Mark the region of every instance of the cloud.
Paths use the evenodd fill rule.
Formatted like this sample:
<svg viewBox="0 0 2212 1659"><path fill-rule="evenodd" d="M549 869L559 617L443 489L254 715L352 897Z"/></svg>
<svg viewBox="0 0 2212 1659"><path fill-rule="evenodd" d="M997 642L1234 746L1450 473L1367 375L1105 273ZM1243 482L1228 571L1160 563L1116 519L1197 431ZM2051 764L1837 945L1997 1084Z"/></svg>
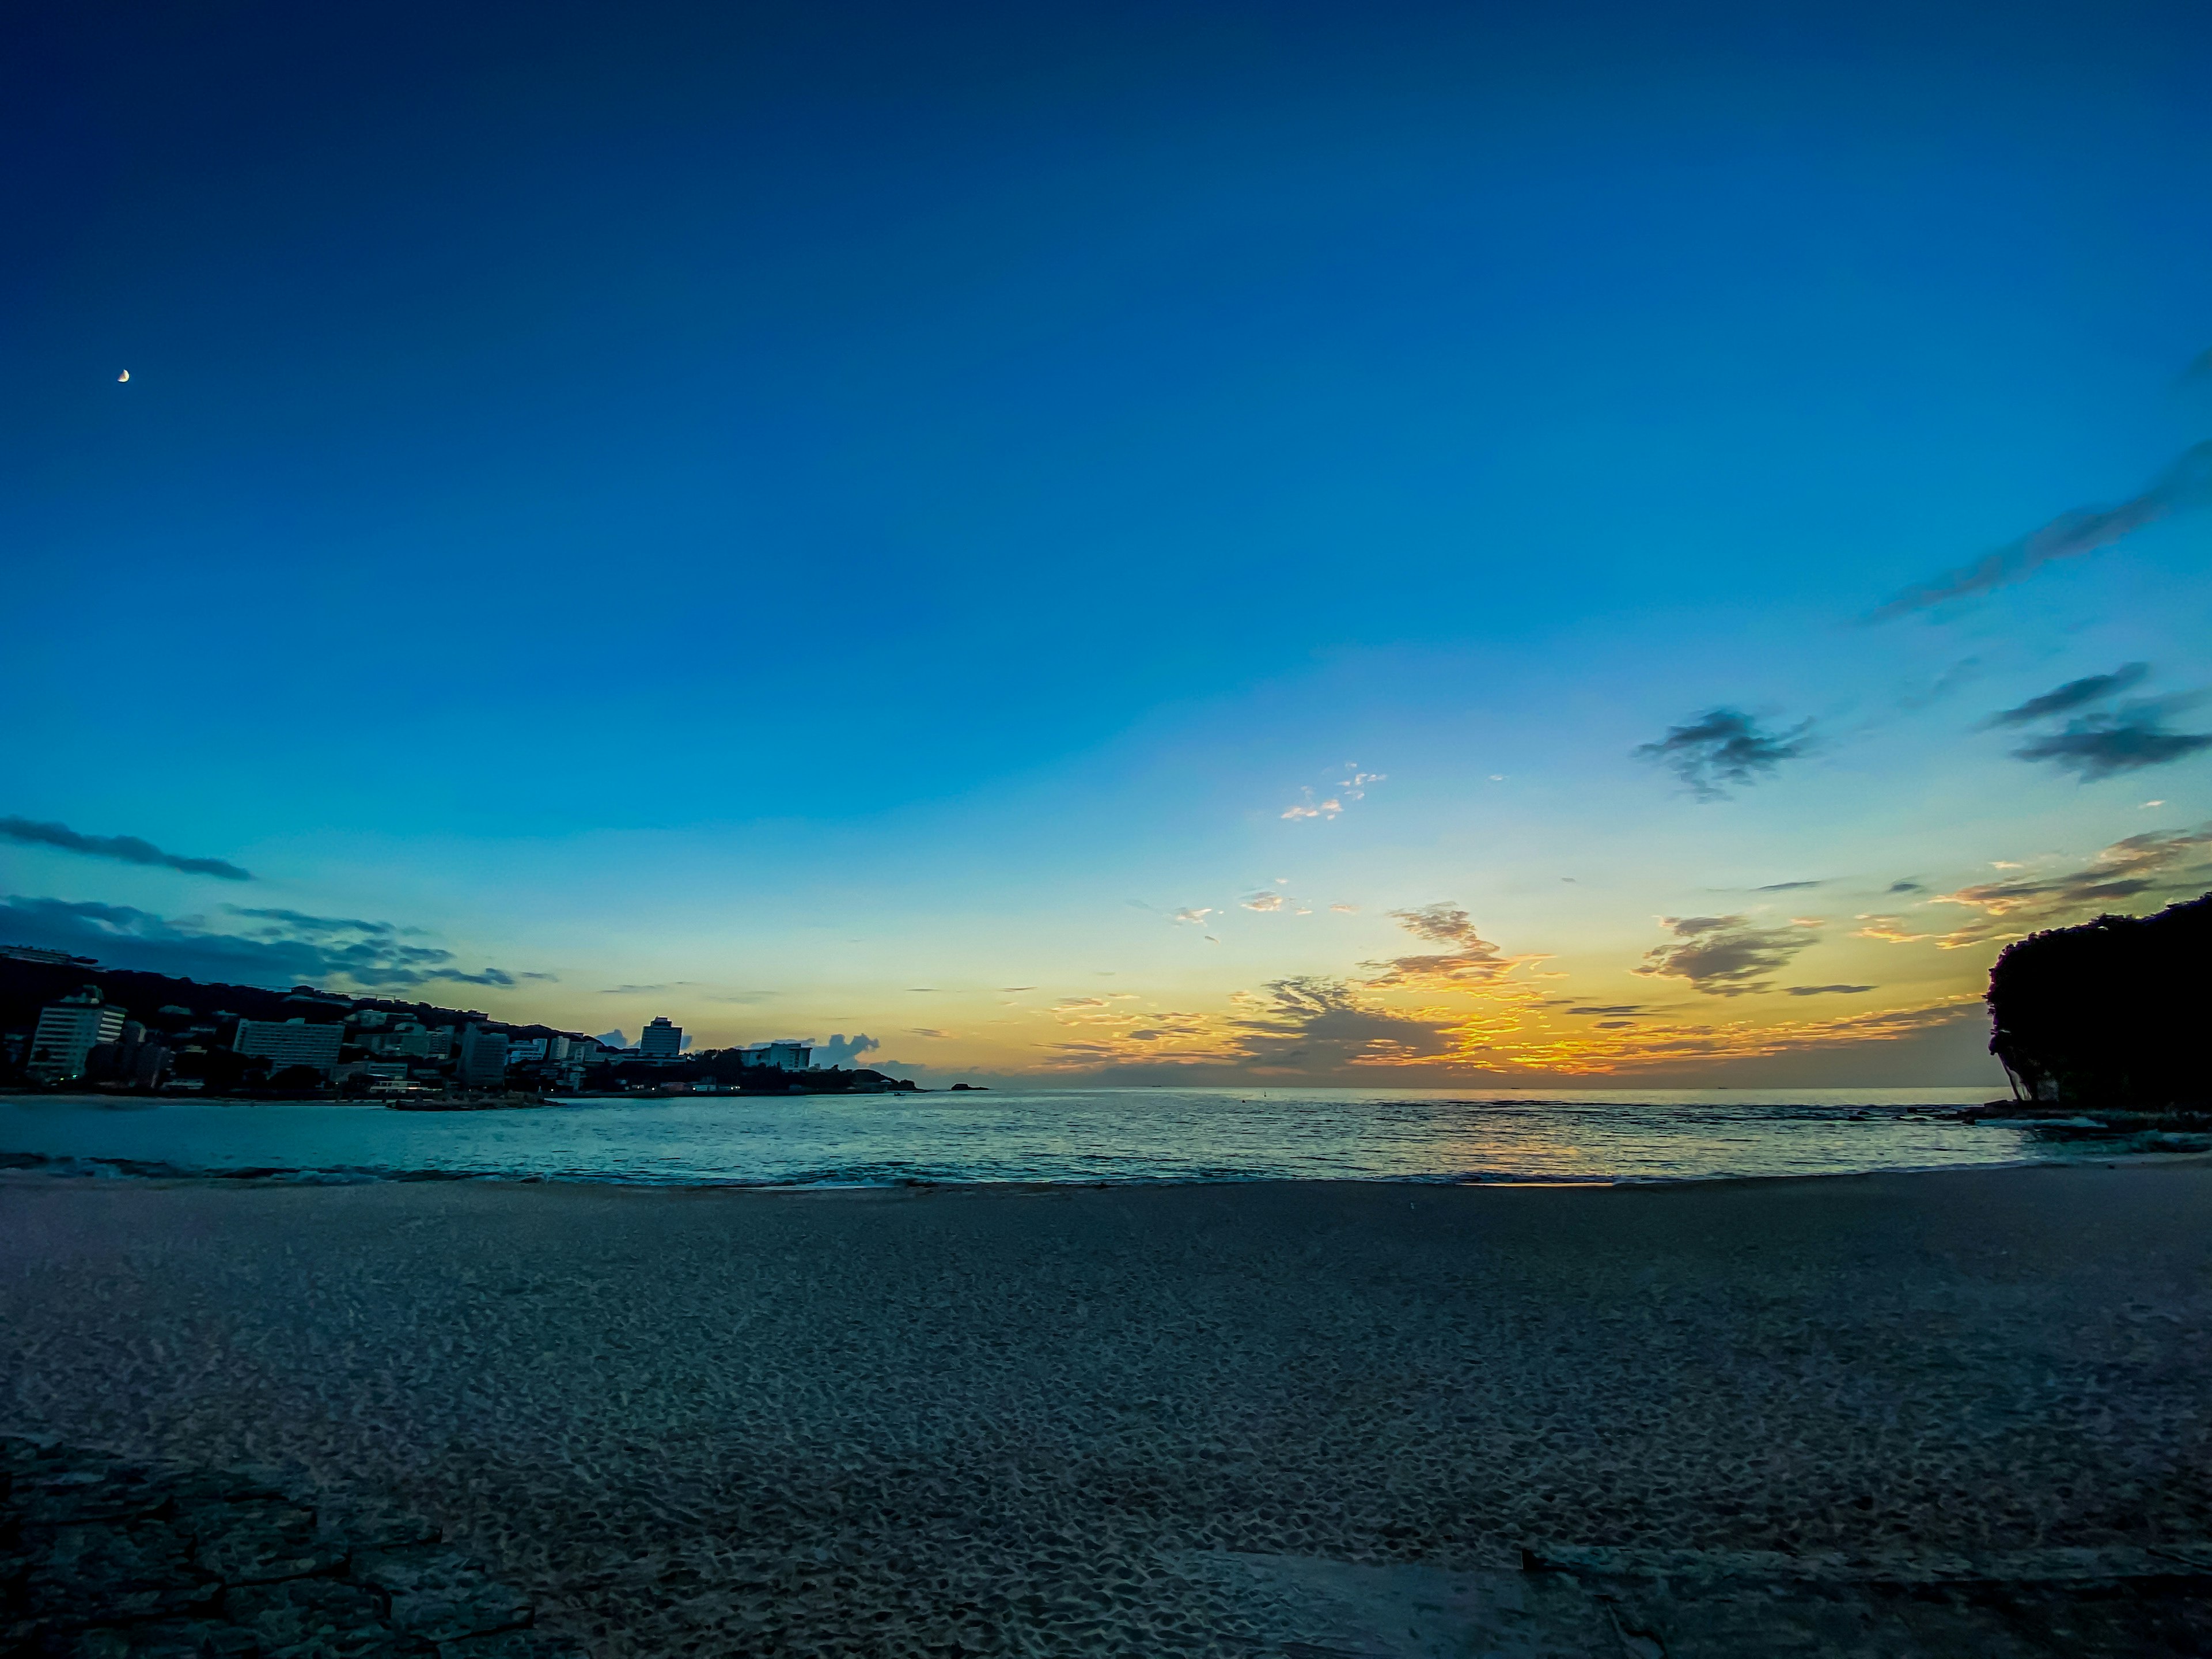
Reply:
<svg viewBox="0 0 2212 1659"><path fill-rule="evenodd" d="M2091 781L2172 763L2212 747L2212 733L2175 732L2164 726L2162 704L2148 702L2126 707L2113 714L2097 714L2069 722L2063 732L2034 738L2012 751L2014 757L2031 762L2048 762Z"/></svg>
<svg viewBox="0 0 2212 1659"><path fill-rule="evenodd" d="M1417 908L1389 912L1393 919L1414 937L1450 947L1441 952L1413 955L1360 964L1371 976L1365 981L1371 987L1424 984L1489 982L1503 979L1516 965L1536 958L1504 957L1497 945L1481 938L1465 908L1439 902Z"/></svg>
<svg viewBox="0 0 2212 1659"><path fill-rule="evenodd" d="M1263 890L1253 894L1240 902L1243 908L1258 912L1270 913L1284 909L1285 900L1280 893Z"/></svg>
<svg viewBox="0 0 2212 1659"><path fill-rule="evenodd" d="M326 981L343 981L365 989L404 988L440 981L511 988L517 975L495 967L465 971L452 952L436 946L404 942L407 931L388 923L315 917L285 911L246 912L267 924L247 934L218 931L196 918L169 919L129 907L11 896L0 899L0 926L13 940L95 956L107 964L216 982L233 982L279 988Z"/></svg>
<svg viewBox="0 0 2212 1659"><path fill-rule="evenodd" d="M2071 920L2119 904L2198 887L2212 878L2212 822L2188 830L2147 832L2122 839L2097 853L2083 868L2051 876L2025 876L1970 886L1930 898L1929 902L1961 906L1979 911L1984 920L2032 927ZM1975 938L1997 937L1994 929L1984 929Z"/></svg>
<svg viewBox="0 0 2212 1659"><path fill-rule="evenodd" d="M1363 1003L1344 980L1327 977L1305 976L1271 981L1262 997L1246 1000L1256 1011L1232 1022L1238 1052L1248 1060L1262 1066L1322 1071L1345 1064L1395 1064L1441 1057L1451 1052L1451 1042L1437 1023Z"/></svg>
<svg viewBox="0 0 2212 1659"><path fill-rule="evenodd" d="M1328 908L1331 912L1340 914L1358 914L1359 907L1354 904L1346 903L1332 903Z"/></svg>
<svg viewBox="0 0 2212 1659"><path fill-rule="evenodd" d="M87 836L58 823L35 821L10 816L0 818L0 839L143 866L163 867L185 873L206 875L234 881L253 880L250 872L221 859L188 857L169 853L139 837Z"/></svg>
<svg viewBox="0 0 2212 1659"><path fill-rule="evenodd" d="M1671 727L1664 738L1637 747L1633 756L1668 765L1701 800L1725 799L1729 786L1747 786L1773 772L1783 762L1804 755L1812 747L1810 720L1784 732L1762 731L1754 717L1733 708L1719 707L1709 710L1689 725Z"/></svg>
<svg viewBox="0 0 2212 1659"><path fill-rule="evenodd" d="M1923 884L1914 879L1904 878L1894 882L1885 890L1893 894L1900 894L1919 892L1926 890Z"/></svg>
<svg viewBox="0 0 2212 1659"><path fill-rule="evenodd" d="M2024 579L2050 562L2099 550L2161 519L2212 503L2212 441L2193 446L2138 495L2111 507L2070 509L2027 536L1991 553L1972 565L1957 568L1893 597L1866 617L1869 623L1881 623L1917 612L1954 599L1980 594Z"/></svg>
<svg viewBox="0 0 2212 1659"><path fill-rule="evenodd" d="M1017 986L999 988L1002 994L1015 994L1035 990L1036 987L1030 985Z"/></svg>
<svg viewBox="0 0 2212 1659"><path fill-rule="evenodd" d="M2112 673L2079 678L2015 707L1992 714L1984 722L1986 726L2021 726L2107 699L2141 681L2149 672L2147 663L2128 663Z"/></svg>
<svg viewBox="0 0 2212 1659"><path fill-rule="evenodd" d="M1173 914L1170 920L1176 923L1187 923L1204 927L1206 916L1218 913L1213 907L1182 908Z"/></svg>
<svg viewBox="0 0 2212 1659"><path fill-rule="evenodd" d="M1831 984L1818 986L1800 986L1786 988L1789 994L1794 996L1807 996L1833 994L1862 994L1878 988L1873 985Z"/></svg>
<svg viewBox="0 0 2212 1659"><path fill-rule="evenodd" d="M910 1034L921 1036L927 1038L937 1039L947 1039L953 1035L944 1030L933 1028L910 1028Z"/></svg>
<svg viewBox="0 0 2212 1659"><path fill-rule="evenodd" d="M848 1038L842 1032L811 1043L817 1063L833 1067L844 1066L853 1062L864 1054L880 1049L883 1045L876 1039L864 1034L856 1034Z"/></svg>
<svg viewBox="0 0 2212 1659"><path fill-rule="evenodd" d="M676 988L694 985L694 981L670 981L645 984L626 984L603 989L600 994L627 994L662 993Z"/></svg>
<svg viewBox="0 0 2212 1659"><path fill-rule="evenodd" d="M1662 925L1671 930L1679 942L1647 951L1644 965L1633 970L1639 975L1681 978L1703 994L1730 997L1771 988L1771 977L1816 941L1810 927L1760 927L1741 915L1713 917L1662 918Z"/></svg>
<svg viewBox="0 0 2212 1659"><path fill-rule="evenodd" d="M1303 803L1291 805L1279 816L1285 820L1320 819L1333 818L1341 813L1343 805L1340 799L1333 797L1316 800L1312 789L1307 788L1302 791L1305 798Z"/></svg>
<svg viewBox="0 0 2212 1659"><path fill-rule="evenodd" d="M1585 1006L1569 1006L1566 1012L1571 1014L1616 1017L1637 1015L1644 1012L1640 1005Z"/></svg>
<svg viewBox="0 0 2212 1659"><path fill-rule="evenodd" d="M1775 892L1805 890L1817 888L1825 884L1825 881L1820 879L1807 879L1789 881L1770 884L1754 888L1751 890L1759 892Z"/></svg>

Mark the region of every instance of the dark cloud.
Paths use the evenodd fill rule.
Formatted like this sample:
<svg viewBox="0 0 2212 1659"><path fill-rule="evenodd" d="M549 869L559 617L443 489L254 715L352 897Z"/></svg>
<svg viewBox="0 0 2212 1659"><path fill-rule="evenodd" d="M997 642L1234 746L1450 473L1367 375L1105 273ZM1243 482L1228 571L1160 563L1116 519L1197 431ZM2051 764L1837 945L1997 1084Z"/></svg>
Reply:
<svg viewBox="0 0 2212 1659"><path fill-rule="evenodd" d="M459 969L452 952L435 946L408 943L392 924L308 917L298 923L286 919L294 913L266 913L259 918L266 924L249 933L222 932L195 918L168 919L130 907L12 896L0 898L0 927L9 939L94 957L107 964L201 980L286 988L296 984L339 980L366 989L407 988L438 981L509 988L517 976L495 966L471 972Z"/></svg>
<svg viewBox="0 0 2212 1659"><path fill-rule="evenodd" d="M0 837L22 844L41 846L142 866L163 867L183 872L239 881L253 879L250 872L222 860L183 856L167 852L139 837L86 836L58 823L33 821L15 817L0 817Z"/></svg>
<svg viewBox="0 0 2212 1659"><path fill-rule="evenodd" d="M1750 890L1759 892L1774 892L1814 889L1825 884L1825 881L1819 879L1808 879L1780 882L1757 887Z"/></svg>
<svg viewBox="0 0 2212 1659"><path fill-rule="evenodd" d="M1990 554L1975 564L1956 569L1898 594L1869 614L1866 620L1876 623L1929 609L1949 600L1980 594L2023 579L2050 562L2098 550L2168 516L2212 504L2212 441L2194 445L2137 496L2110 507L2075 509L2059 516L2031 534Z"/></svg>
<svg viewBox="0 0 2212 1659"><path fill-rule="evenodd" d="M1923 884L1913 879L1905 878L1893 882L1886 890L1890 893L1899 894L1919 892L1926 890Z"/></svg>
<svg viewBox="0 0 2212 1659"><path fill-rule="evenodd" d="M2125 708L2113 714L2094 715L2069 722L2063 732L2036 738L2011 751L2015 757L2032 762L2047 762L2092 781L2169 763L2212 747L2212 734L2169 731L2163 723L2164 704L2146 703Z"/></svg>
<svg viewBox="0 0 2212 1659"><path fill-rule="evenodd" d="M1427 983L1490 981L1503 978L1516 964L1517 959L1503 956L1497 946L1480 937L1465 908L1444 902L1410 909L1391 911L1390 915L1414 937L1449 947L1446 951L1361 963L1373 976L1367 982L1376 987Z"/></svg>
<svg viewBox="0 0 2212 1659"><path fill-rule="evenodd" d="M1801 986L1787 988L1788 994L1793 996L1808 996L1834 994L1861 994L1878 988L1871 985L1831 984L1818 986Z"/></svg>
<svg viewBox="0 0 2212 1659"><path fill-rule="evenodd" d="M1672 727L1662 739L1638 746L1632 754L1668 766L1703 800L1725 799L1729 787L1750 785L1771 772L1784 761L1802 756L1812 745L1810 720L1784 732L1762 731L1755 718L1738 709L1722 706L1711 709L1688 725Z"/></svg>
<svg viewBox="0 0 2212 1659"><path fill-rule="evenodd" d="M1240 1055L1259 1064L1319 1071L1358 1060L1433 1058L1449 1053L1450 1044L1440 1029L1427 1021L1363 1005L1345 981L1309 976L1272 981L1266 988L1266 1006L1234 1024Z"/></svg>
<svg viewBox="0 0 2212 1659"><path fill-rule="evenodd" d="M1990 715L1984 724L1991 726L2018 726L2076 709L2108 698L2141 681L2149 672L2147 663L2128 663L2112 673L2079 678L2015 707Z"/></svg>
<svg viewBox="0 0 2212 1659"><path fill-rule="evenodd" d="M403 930L392 924L363 920L320 917L282 908L249 908L225 904L222 908L231 915L268 921L278 925L262 932L287 932L314 935L354 934L398 937L404 931L413 934L420 930Z"/></svg>
<svg viewBox="0 0 2212 1659"><path fill-rule="evenodd" d="M1610 1017L1639 1015L1644 1012L1639 1005L1617 1005L1613 1006L1578 1006L1568 1007L1567 1012L1581 1015L1599 1015Z"/></svg>
<svg viewBox="0 0 2212 1659"><path fill-rule="evenodd" d="M1714 917L1662 918L1662 924L1674 934L1677 942L1647 951L1644 965L1634 970L1639 975L1681 978L1706 994L1733 996L1771 988L1771 975L1787 966L1794 957L1816 941L1813 929L1799 927L1761 927L1741 915Z"/></svg>

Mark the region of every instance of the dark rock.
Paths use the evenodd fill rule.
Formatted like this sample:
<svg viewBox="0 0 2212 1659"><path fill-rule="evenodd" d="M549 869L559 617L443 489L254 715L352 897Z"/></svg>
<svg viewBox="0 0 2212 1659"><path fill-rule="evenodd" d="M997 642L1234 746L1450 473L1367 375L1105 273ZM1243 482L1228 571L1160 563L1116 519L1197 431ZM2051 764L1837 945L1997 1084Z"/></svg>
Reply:
<svg viewBox="0 0 2212 1659"><path fill-rule="evenodd" d="M584 1650L568 1640L527 1629L464 1638L438 1644L439 1659L584 1659Z"/></svg>
<svg viewBox="0 0 2212 1659"><path fill-rule="evenodd" d="M313 1511L282 1503L241 1503L197 1506L180 1516L179 1523L197 1541L198 1563L210 1575L229 1584L247 1584L300 1577L337 1571L346 1564L349 1552L337 1540L318 1536Z"/></svg>
<svg viewBox="0 0 2212 1659"><path fill-rule="evenodd" d="M213 1600L221 1585L198 1571L191 1561L191 1540L174 1527L158 1522L71 1526L54 1529L46 1549L35 1556L25 1577L23 1598L26 1613L63 1626L149 1618L190 1610Z"/></svg>
<svg viewBox="0 0 2212 1659"><path fill-rule="evenodd" d="M270 1471L152 1468L23 1437L0 1437L0 1654L48 1659L576 1659L580 1649L529 1630L531 1604L462 1553L440 1546L435 1525L374 1500L326 1505Z"/></svg>
<svg viewBox="0 0 2212 1659"><path fill-rule="evenodd" d="M349 1575L356 1582L374 1586L389 1595L392 1623L398 1628L435 1643L519 1628L530 1623L532 1610L528 1601L516 1592L491 1580L471 1558L444 1546L425 1545L395 1550L362 1552L353 1561Z"/></svg>

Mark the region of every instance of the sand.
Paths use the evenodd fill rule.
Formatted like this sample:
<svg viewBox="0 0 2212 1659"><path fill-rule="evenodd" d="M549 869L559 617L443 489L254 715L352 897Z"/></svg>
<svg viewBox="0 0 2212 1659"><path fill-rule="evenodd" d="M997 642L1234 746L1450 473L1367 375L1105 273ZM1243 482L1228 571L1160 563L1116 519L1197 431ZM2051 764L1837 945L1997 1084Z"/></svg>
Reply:
<svg viewBox="0 0 2212 1659"><path fill-rule="evenodd" d="M538 1602L540 1622L605 1656L733 1652L1249 1653L1282 1650L1268 1605L1221 1571L1225 1552L1424 1571L1510 1566L1522 1542L1717 1550L1998 1551L2212 1540L2212 1168L2201 1164L2060 1168L1598 1190L1291 1184L1047 1191L981 1188L805 1194L465 1182L325 1188L20 1179L0 1183L0 1424L143 1455L289 1465L334 1488L393 1497L428 1514Z"/></svg>

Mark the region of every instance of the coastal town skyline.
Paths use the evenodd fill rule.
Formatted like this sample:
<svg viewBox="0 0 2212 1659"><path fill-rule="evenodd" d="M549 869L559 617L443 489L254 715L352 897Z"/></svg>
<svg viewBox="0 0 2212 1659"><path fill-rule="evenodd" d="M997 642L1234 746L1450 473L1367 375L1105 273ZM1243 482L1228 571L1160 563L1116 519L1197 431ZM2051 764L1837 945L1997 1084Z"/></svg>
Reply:
<svg viewBox="0 0 2212 1659"><path fill-rule="evenodd" d="M0 941L204 981L415 997L592 1034L667 1017L712 1046L839 1036L864 1064L923 1080L1461 1086L1516 1081L2002 1085L1979 997L2005 940L2111 910L2140 914L2212 887L2211 248L2172 208L2212 185L2212 123L2191 75L2202 19L2151 5L2126 26L2031 7L2004 32L1887 10L1794 28L1725 8L1662 23L1617 7L1515 23L1441 9L1119 13L666 16L611 41L582 21L395 14L370 27L242 10L230 27L110 41L81 21L41 23L8 117L21 237L0 324L11 380L0 526L19 554L0 707L17 739L0 809Z"/></svg>

